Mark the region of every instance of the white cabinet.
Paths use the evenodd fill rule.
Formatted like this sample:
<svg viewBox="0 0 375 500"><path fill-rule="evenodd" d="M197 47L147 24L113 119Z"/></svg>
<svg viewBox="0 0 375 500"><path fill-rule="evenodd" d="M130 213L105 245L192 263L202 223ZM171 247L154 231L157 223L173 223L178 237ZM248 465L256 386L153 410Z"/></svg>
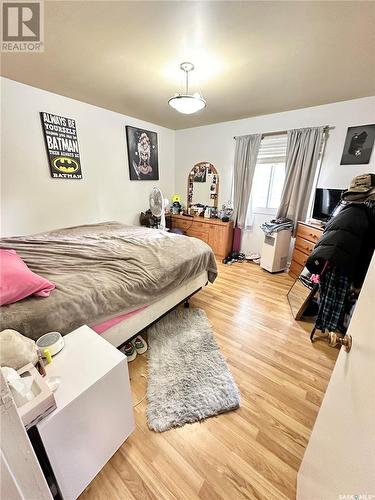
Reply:
<svg viewBox="0 0 375 500"><path fill-rule="evenodd" d="M128 372L127 359L123 354L87 326L83 326L64 337L65 346L61 352L54 356L52 364L46 366L47 376L60 376L61 383L55 394L57 409L36 425L64 500L76 499L135 428Z"/></svg>

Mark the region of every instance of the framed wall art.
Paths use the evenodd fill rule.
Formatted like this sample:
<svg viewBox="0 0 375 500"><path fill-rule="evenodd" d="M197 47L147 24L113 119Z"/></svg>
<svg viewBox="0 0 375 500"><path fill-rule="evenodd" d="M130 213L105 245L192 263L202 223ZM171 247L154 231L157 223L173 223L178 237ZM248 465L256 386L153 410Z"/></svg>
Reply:
<svg viewBox="0 0 375 500"><path fill-rule="evenodd" d="M158 161L158 150L157 133L130 126L126 126L127 147L128 153L129 172L130 180L159 180Z"/></svg>
<svg viewBox="0 0 375 500"><path fill-rule="evenodd" d="M367 125L350 127L348 129L340 165L361 165L369 163L374 144L375 134L375 124L371 124Z"/></svg>
<svg viewBox="0 0 375 500"><path fill-rule="evenodd" d="M81 163L78 142L76 126L75 120L44 112L40 112L50 170L52 178L73 179L82 179Z"/></svg>

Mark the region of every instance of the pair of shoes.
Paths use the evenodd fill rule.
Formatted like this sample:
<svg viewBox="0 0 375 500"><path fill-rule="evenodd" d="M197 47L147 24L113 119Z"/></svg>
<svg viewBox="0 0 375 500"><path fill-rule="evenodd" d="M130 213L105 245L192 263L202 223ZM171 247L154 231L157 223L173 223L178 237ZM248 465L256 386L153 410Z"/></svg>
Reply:
<svg viewBox="0 0 375 500"><path fill-rule="evenodd" d="M251 253L250 255L246 256L246 260L254 261L259 260L261 256L260 255L259 253Z"/></svg>
<svg viewBox="0 0 375 500"><path fill-rule="evenodd" d="M229 264L230 265L236 262L243 262L245 259L245 254L243 253L235 252L231 252L228 256L223 259L223 263L225 264Z"/></svg>
<svg viewBox="0 0 375 500"><path fill-rule="evenodd" d="M119 349L127 356L127 361L130 362L134 360L137 356L137 354L142 354L146 352L148 347L146 342L139 334L136 338L131 341L128 341L123 348Z"/></svg>

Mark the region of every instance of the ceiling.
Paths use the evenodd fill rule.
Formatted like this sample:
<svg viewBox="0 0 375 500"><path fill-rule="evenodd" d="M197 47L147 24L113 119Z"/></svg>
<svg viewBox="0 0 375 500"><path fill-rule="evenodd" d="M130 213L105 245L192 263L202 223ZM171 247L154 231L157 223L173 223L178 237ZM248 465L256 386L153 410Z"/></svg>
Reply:
<svg viewBox="0 0 375 500"><path fill-rule="evenodd" d="M1 74L11 79L174 129L179 129L362 97L375 94L375 2L349 1L240 1L171 2L87 1L45 1L45 52L39 54L3 53ZM196 68L191 74L191 92L200 91L207 101L207 108L194 115L181 115L167 105L167 101L174 93L183 91L183 74L178 65L183 61L192 61Z"/></svg>

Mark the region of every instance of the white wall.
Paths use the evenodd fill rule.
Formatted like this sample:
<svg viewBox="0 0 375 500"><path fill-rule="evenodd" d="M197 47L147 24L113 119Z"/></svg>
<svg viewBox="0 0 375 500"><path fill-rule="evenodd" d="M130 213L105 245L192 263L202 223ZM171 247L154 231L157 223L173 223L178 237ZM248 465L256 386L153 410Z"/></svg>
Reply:
<svg viewBox="0 0 375 500"><path fill-rule="evenodd" d="M65 226L109 220L117 220L132 224L137 223L139 212L147 208L149 193L153 185L158 185L169 199L175 191L186 201L187 176L194 164L201 161L213 162L219 172L220 182L219 205L230 199L234 151L233 136L328 124L335 127L330 133L319 181L321 187L345 188L354 176L367 171L375 171L375 152L372 156L370 166L339 166L347 127L375 122L375 97L372 97L200 127L175 131L9 80L1 77L1 123L2 127L1 178L1 235L25 234ZM40 110L76 119L83 174L83 180L51 179L39 115ZM158 135L160 181L129 181L125 125L133 125L156 131ZM263 237L259 225L272 216L260 214L254 220L254 230L244 236L244 250L248 253L260 250Z"/></svg>
<svg viewBox="0 0 375 500"><path fill-rule="evenodd" d="M175 135L174 131L84 103L9 80L1 77L1 123L2 127L1 178L1 235L27 234L60 227L113 220L136 225L140 211L148 209L148 197L153 185L158 185L169 199L174 191L174 153ZM44 111L75 119L81 158L83 180L52 179L50 175L39 112ZM158 133L160 181L130 181L129 177L125 130L125 124L152 130Z"/></svg>
<svg viewBox="0 0 375 500"><path fill-rule="evenodd" d="M335 127L330 133L327 144L318 185L322 187L339 188L346 188L353 177L362 173L375 172L375 153L372 154L371 163L367 165L357 166L340 166L340 161L347 130L349 126L361 125L375 122L375 97L365 98L274 114L221 123L195 128L180 130L176 132L175 160L176 170L176 191L186 200L187 176L192 166L197 162L204 161L213 163L218 171L220 182L219 205L228 201L230 197L235 142L232 137L240 135L271 132L303 127L326 125ZM260 251L263 235L259 227L262 222L272 217L268 215L259 215L255 217L254 231L245 235L243 249L247 253Z"/></svg>

